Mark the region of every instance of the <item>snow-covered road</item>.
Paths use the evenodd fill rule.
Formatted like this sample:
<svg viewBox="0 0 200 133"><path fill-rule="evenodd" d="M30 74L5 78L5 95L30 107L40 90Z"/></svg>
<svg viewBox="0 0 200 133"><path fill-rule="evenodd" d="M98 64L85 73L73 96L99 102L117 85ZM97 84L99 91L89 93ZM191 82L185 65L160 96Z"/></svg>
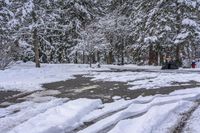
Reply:
<svg viewBox="0 0 200 133"><path fill-rule="evenodd" d="M90 99L82 98L74 100L65 99L50 97L36 97L31 100L16 104L0 109L0 128L2 132L17 133L62 133L66 132L73 133L71 132L88 133L97 133L101 132L118 133L124 132L125 133L135 132L136 133L143 133L158 132L166 133L173 132L181 121L185 114L194 108L195 108L200 104L197 102L200 97L200 88L189 89L176 91L167 95L159 95L143 97L139 97L135 99L129 100L121 99L111 103L102 103L100 99ZM199 115L199 106L192 116L184 131L194 131L199 132L195 128L199 128L199 117L195 117Z"/></svg>
<svg viewBox="0 0 200 133"><path fill-rule="evenodd" d="M26 64L18 64L5 71L0 71L0 83L1 91L22 91L17 94L8 92L11 97L4 98L0 103L0 131L4 133L93 133L153 133L170 133L175 131L197 133L200 128L200 108L199 104L200 98L200 77L199 71L183 70L163 72L154 67L152 68L141 68L146 70L141 72L136 66L134 70L126 71L110 71L110 66L105 66L100 69L91 69L84 65L49 65L45 64L41 69L34 69L32 63ZM42 88L43 83L51 83L43 86L49 89ZM109 102L105 102L105 99L110 99ZM73 76L79 74L84 76ZM116 69L117 67L112 66Z"/></svg>

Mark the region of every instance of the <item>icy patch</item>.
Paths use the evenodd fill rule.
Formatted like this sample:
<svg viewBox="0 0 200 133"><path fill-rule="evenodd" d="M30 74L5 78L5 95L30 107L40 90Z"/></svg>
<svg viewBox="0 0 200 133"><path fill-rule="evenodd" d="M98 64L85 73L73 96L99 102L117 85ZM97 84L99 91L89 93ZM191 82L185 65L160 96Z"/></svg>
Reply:
<svg viewBox="0 0 200 133"><path fill-rule="evenodd" d="M115 100L120 100L121 98L121 96L113 96L112 99Z"/></svg>
<svg viewBox="0 0 200 133"><path fill-rule="evenodd" d="M4 102L0 104L2 106L8 106L13 104L9 102L8 102Z"/></svg>
<svg viewBox="0 0 200 133"><path fill-rule="evenodd" d="M94 89L100 87L98 85L95 85L91 86L87 86L82 88L76 89L75 88L74 92L79 93L83 92L84 91Z"/></svg>

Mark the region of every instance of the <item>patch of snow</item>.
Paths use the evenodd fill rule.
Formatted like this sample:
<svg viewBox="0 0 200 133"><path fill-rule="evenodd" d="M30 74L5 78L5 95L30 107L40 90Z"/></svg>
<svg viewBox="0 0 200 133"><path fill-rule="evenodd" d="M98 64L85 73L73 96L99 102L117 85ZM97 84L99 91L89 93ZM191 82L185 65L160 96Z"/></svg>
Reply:
<svg viewBox="0 0 200 133"><path fill-rule="evenodd" d="M152 37L146 37L144 40L145 43L155 42L159 39L155 36L150 36Z"/></svg>
<svg viewBox="0 0 200 133"><path fill-rule="evenodd" d="M194 9L197 5L197 2L199 1L187 0L178 0L178 3L183 3L187 5L188 6L192 6Z"/></svg>
<svg viewBox="0 0 200 133"><path fill-rule="evenodd" d="M196 27L197 25L197 24L194 20L187 18L186 18L182 20L182 24L185 25Z"/></svg>
<svg viewBox="0 0 200 133"><path fill-rule="evenodd" d="M121 99L121 96L113 96L112 98L113 100L117 100Z"/></svg>
<svg viewBox="0 0 200 133"><path fill-rule="evenodd" d="M91 86L87 86L82 88L74 89L75 94L76 93L80 93L84 91L94 89L100 87L97 85L93 85Z"/></svg>

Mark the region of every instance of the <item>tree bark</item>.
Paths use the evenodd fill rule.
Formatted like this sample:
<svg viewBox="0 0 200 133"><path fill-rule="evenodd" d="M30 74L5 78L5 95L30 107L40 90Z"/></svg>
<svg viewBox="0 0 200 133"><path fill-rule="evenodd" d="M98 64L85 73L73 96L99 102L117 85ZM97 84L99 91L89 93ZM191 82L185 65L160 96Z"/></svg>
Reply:
<svg viewBox="0 0 200 133"><path fill-rule="evenodd" d="M108 61L109 59L109 64L112 64L113 62L112 58L113 59L112 51L110 51L109 54Z"/></svg>
<svg viewBox="0 0 200 133"><path fill-rule="evenodd" d="M124 65L124 52L125 40L126 42L125 38L121 39L123 40L121 47L121 65Z"/></svg>
<svg viewBox="0 0 200 133"><path fill-rule="evenodd" d="M85 64L85 52L83 51L82 63Z"/></svg>
<svg viewBox="0 0 200 133"><path fill-rule="evenodd" d="M97 61L99 64L100 60L100 53L101 52L97 51Z"/></svg>
<svg viewBox="0 0 200 133"><path fill-rule="evenodd" d="M92 54L90 52L89 57L89 64L91 68L92 66Z"/></svg>
<svg viewBox="0 0 200 133"><path fill-rule="evenodd" d="M157 63L159 67L161 64L161 58L160 51L158 51L158 62Z"/></svg>
<svg viewBox="0 0 200 133"><path fill-rule="evenodd" d="M35 55L35 59L36 67L39 68L40 67L39 52L39 47L38 40L37 36L38 32L36 27L34 27L32 34L32 42L34 47ZM32 17L35 24L37 20L36 19L36 15L34 11L32 13Z"/></svg>
<svg viewBox="0 0 200 133"><path fill-rule="evenodd" d="M34 29L33 34L33 43L35 54L35 59L36 67L40 68L38 67L40 67L39 54L39 47L37 39L37 29Z"/></svg>
<svg viewBox="0 0 200 133"><path fill-rule="evenodd" d="M78 52L76 50L75 55L75 64L79 63L78 62Z"/></svg>
<svg viewBox="0 0 200 133"><path fill-rule="evenodd" d="M152 43L149 47L149 65L152 65L154 61L154 56L153 58L154 54L153 50L153 46Z"/></svg>

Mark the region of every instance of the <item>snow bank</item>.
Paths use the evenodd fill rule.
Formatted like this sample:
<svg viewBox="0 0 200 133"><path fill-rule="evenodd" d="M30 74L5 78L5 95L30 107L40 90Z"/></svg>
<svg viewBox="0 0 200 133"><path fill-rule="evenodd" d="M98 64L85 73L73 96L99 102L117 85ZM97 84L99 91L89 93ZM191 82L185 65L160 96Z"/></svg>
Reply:
<svg viewBox="0 0 200 133"><path fill-rule="evenodd" d="M180 102L162 105L153 107L154 108L149 109L149 111L140 117L120 121L112 130L107 133L111 133L153 133L158 133L162 132L163 133L167 133L174 130L173 129L172 127L176 125L180 119L181 117L181 115L180 114L185 112L189 110L193 105L193 103L192 102L182 101L178 101Z"/></svg>
<svg viewBox="0 0 200 133"><path fill-rule="evenodd" d="M101 104L101 100L100 100L78 99L76 100L70 101L66 103L56 107L48 109L47 111L36 116L21 124L20 124L11 130L9 133L53 133L58 132L56 133L68 132L74 129L75 127L80 126L81 122L80 119L91 111L98 108L102 103Z"/></svg>
<svg viewBox="0 0 200 133"><path fill-rule="evenodd" d="M186 108L187 106L186 107L185 105L189 103L188 108L190 108L192 104L189 102L183 102L184 104L179 104L181 103L178 101L185 100L194 100L200 98L199 95L200 94L192 93L190 94L175 95L163 96L157 96L148 98L149 101L146 101L146 103L140 103L139 101L135 102L134 102L127 108L101 120L90 126L79 132L80 133L94 133L99 132L109 127L118 123L119 121L130 118L130 117L134 117L142 115L146 113L153 108L158 107L156 106L166 105L165 108L168 108L170 104L178 106L178 105L182 106L184 105L184 107L182 108ZM155 118L153 115L152 118ZM175 103L177 104L172 104ZM166 115L165 118L167 117ZM146 124L148 124L147 122Z"/></svg>
<svg viewBox="0 0 200 133"><path fill-rule="evenodd" d="M58 99L52 98L52 99L42 103L38 103L30 101L28 101L24 102L9 106L10 107L4 108L0 108L0 128L2 133L5 133L14 127L24 122L38 114L45 112L47 109L52 108L59 105L64 104L62 103L66 101L66 99Z"/></svg>

